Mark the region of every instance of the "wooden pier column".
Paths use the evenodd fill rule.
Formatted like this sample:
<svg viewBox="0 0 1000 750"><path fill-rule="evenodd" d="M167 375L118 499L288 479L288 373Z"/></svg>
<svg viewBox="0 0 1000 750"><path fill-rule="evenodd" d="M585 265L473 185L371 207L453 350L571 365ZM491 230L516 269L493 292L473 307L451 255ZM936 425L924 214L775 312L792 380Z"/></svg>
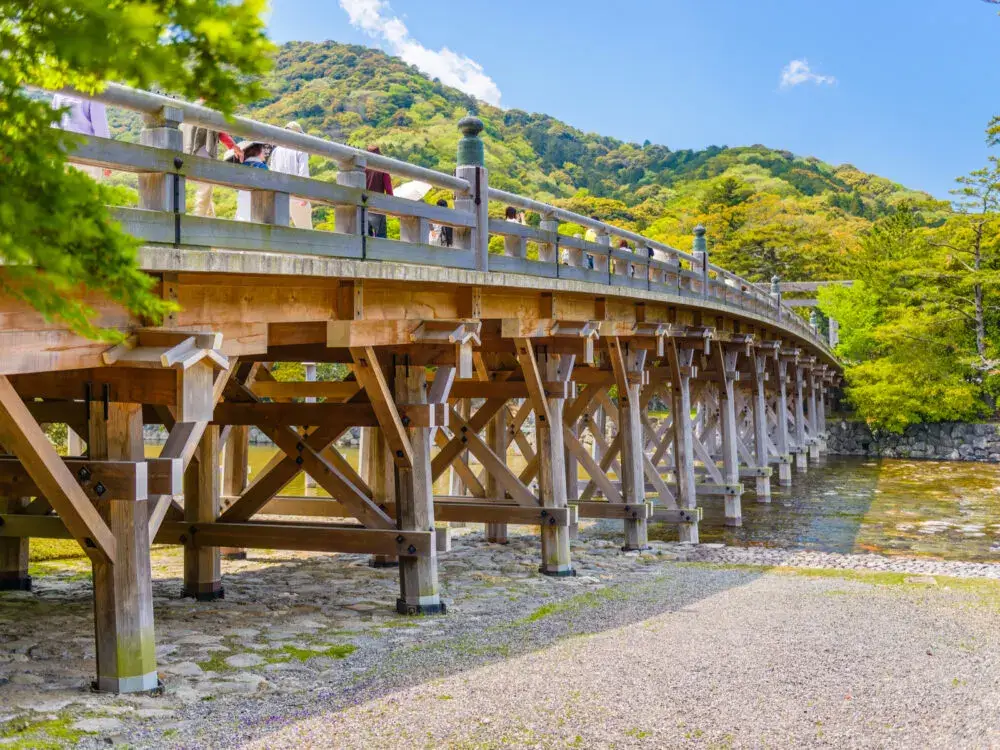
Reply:
<svg viewBox="0 0 1000 750"><path fill-rule="evenodd" d="M789 449L787 389L787 361L781 354L775 363L777 376L775 415L775 443L778 454L779 465L778 484L783 487L791 485L791 458Z"/></svg>
<svg viewBox="0 0 1000 750"><path fill-rule="evenodd" d="M219 426L210 424L205 430L184 478L184 509L185 521L190 523L205 522L211 523L216 521L220 511L220 474L218 465L219 447ZM182 595L201 601L211 601L225 597L221 581L221 548L189 545L184 548L184 583Z"/></svg>
<svg viewBox="0 0 1000 750"><path fill-rule="evenodd" d="M28 573L29 557L29 537L1 537L0 542L0 591L9 590L31 591L31 579ZM9 497L0 499L0 513L15 515L21 513L32 499L28 497Z"/></svg>
<svg viewBox="0 0 1000 750"><path fill-rule="evenodd" d="M382 508L396 502L396 491L394 463L390 448L380 428L364 428L367 446L365 453L361 458L363 470L363 477L372 491L374 502ZM372 568L384 568L397 567L400 559L394 555L372 555L369 563Z"/></svg>
<svg viewBox="0 0 1000 750"><path fill-rule="evenodd" d="M504 464L506 464L507 450L507 430L506 417L508 412L506 407L500 409L487 425L487 442L490 448ZM507 523L498 522L487 522L485 526L485 538L488 543L505 544L509 543ZM486 497L495 502L503 502L505 498L504 488L497 482L494 473L486 472Z"/></svg>
<svg viewBox="0 0 1000 750"><path fill-rule="evenodd" d="M610 338L608 343L612 366L615 374L618 391L619 428L621 435L622 499L628 506L645 504L644 439L640 398L641 374L645 365L646 351L641 349L624 352L619 338ZM646 518L624 520L625 542L623 549L627 551L648 549L648 531Z"/></svg>
<svg viewBox="0 0 1000 750"><path fill-rule="evenodd" d="M579 479L579 463L575 454L567 448L565 455L567 502L571 504L577 502L580 496ZM581 433L579 420L566 427L575 438L579 438ZM579 532L579 520L570 525L569 534L571 540L577 539Z"/></svg>
<svg viewBox="0 0 1000 750"><path fill-rule="evenodd" d="M250 427L246 425L235 425L230 427L229 437L224 448L223 471L223 495L229 497L239 497L248 486L249 463L249 443ZM246 559L248 553L244 549L232 547L221 547L220 551L221 557L228 560L241 560Z"/></svg>
<svg viewBox="0 0 1000 750"><path fill-rule="evenodd" d="M732 487L737 489L727 489L724 495L725 509L725 526L742 527L741 495L742 489L739 475L738 440L735 409L735 381L731 375L735 370L735 352L726 352L718 357L717 364L725 363L725 369L722 374L722 380L719 385L719 413L723 467L723 478L727 488ZM717 345L717 349L721 349L721 345Z"/></svg>
<svg viewBox="0 0 1000 750"><path fill-rule="evenodd" d="M818 410L818 376L812 369L808 373L808 424L811 437L809 445L809 458L815 461L819 460L821 456L821 446Z"/></svg>
<svg viewBox="0 0 1000 750"><path fill-rule="evenodd" d="M795 374L794 416L796 452L795 457L795 466L797 471L805 473L808 469L808 447L806 433L803 366L795 365Z"/></svg>
<svg viewBox="0 0 1000 750"><path fill-rule="evenodd" d="M396 464L395 469L397 492L397 525L400 530L435 530L431 464L431 428L409 426L406 430L412 453L412 466L406 467ZM446 610L440 598L438 579L436 547L432 544L429 556L423 557L400 556L400 595L397 601L397 612L408 615L441 613ZM400 404L428 404L426 374L424 366L396 366L394 390L396 401Z"/></svg>
<svg viewBox="0 0 1000 750"><path fill-rule="evenodd" d="M550 508L565 508L567 504L565 448L563 429L564 398L548 396L545 400L546 412L535 414L536 448L539 460L539 492L543 507ZM541 529L541 542L542 562L539 572L551 576L567 576L576 575L571 563L568 527L543 525ZM576 355L564 354L547 354L537 359L538 370L543 380L566 382L571 375ZM519 352L522 344L518 342Z"/></svg>
<svg viewBox="0 0 1000 750"><path fill-rule="evenodd" d="M671 410L673 418L674 439L673 444L678 506L685 509L695 509L697 505L694 464L693 431L693 422L691 416L691 392L690 385L693 372L694 349L678 345L676 341L672 341L667 348L671 371ZM679 541L697 543L699 539L698 522L678 525Z"/></svg>
<svg viewBox="0 0 1000 750"><path fill-rule="evenodd" d="M467 494L467 488L454 464L450 467L449 494L453 496L463 496ZM467 421L470 418L471 410L471 399L459 399L457 403L456 408L460 416ZM454 463L460 462L467 468L469 464L469 451L464 449ZM449 523L454 527L465 527L468 523L461 521Z"/></svg>
<svg viewBox="0 0 1000 750"><path fill-rule="evenodd" d="M101 691L127 693L154 690L158 685L156 666L151 577L148 500L105 498L96 503L97 510L111 529L115 542L115 563L95 560L93 570L97 671L96 688ZM144 461L142 406L138 403L95 402L90 404L88 441L91 459Z"/></svg>
<svg viewBox="0 0 1000 750"><path fill-rule="evenodd" d="M753 391L753 400L751 406L753 425L755 462L758 469L764 469L769 466L768 457L767 432L767 404L765 391L766 375L766 359L761 352L754 352L753 359L754 372ZM771 503L770 476L756 476L756 502Z"/></svg>

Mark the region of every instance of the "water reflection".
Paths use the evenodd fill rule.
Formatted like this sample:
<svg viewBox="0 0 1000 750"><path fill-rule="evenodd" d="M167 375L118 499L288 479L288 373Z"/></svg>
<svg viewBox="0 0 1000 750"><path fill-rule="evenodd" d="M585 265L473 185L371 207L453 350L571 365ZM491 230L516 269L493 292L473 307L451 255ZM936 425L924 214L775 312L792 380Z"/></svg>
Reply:
<svg viewBox="0 0 1000 750"><path fill-rule="evenodd" d="M969 560L1000 561L1000 466L974 463L913 461L897 459L872 460L847 457L830 457L822 467L811 468L807 474L794 474L792 488L775 488L771 505L757 504L752 493L743 496L744 525L740 528L724 527L722 502L707 498L703 500L705 520L701 527L701 540L751 546L790 546L827 551L920 555ZM670 530L656 530L664 538L670 538Z"/></svg>

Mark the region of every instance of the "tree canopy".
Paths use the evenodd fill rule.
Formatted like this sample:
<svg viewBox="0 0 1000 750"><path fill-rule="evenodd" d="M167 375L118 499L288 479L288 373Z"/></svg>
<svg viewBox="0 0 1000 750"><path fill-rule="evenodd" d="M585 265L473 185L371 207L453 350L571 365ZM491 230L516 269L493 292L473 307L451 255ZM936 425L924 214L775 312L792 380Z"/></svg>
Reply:
<svg viewBox="0 0 1000 750"><path fill-rule="evenodd" d="M196 3L169 0L0 0L0 185L0 256L6 267L2 282L4 291L29 303L47 317L89 336L114 336L102 328L81 296L84 291L104 293L135 314L155 320L167 310L165 303L151 293L152 278L138 270L136 243L112 221L104 205L115 199L108 189L77 170L67 170L65 153L75 141L74 136L49 127L56 118L47 101L31 95L26 86L56 89L68 86L94 93L108 80L173 92L190 99L202 97L210 104L229 112L238 102L263 93L257 84L247 82L246 75L261 75L269 68L271 48L260 17L265 0L205 0Z"/></svg>

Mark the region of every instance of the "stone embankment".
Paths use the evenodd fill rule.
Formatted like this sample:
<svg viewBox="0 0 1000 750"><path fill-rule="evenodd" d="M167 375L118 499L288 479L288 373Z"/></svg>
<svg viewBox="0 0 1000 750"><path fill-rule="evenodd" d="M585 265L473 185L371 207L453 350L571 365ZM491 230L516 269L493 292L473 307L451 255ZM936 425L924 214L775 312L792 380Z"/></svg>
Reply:
<svg viewBox="0 0 1000 750"><path fill-rule="evenodd" d="M828 438L827 445L830 453L836 455L855 455L877 457L927 459L1000 463L1000 423L944 423L911 425L901 434L882 432L873 432L869 426L863 422L847 420L837 420L830 418L827 423Z"/></svg>

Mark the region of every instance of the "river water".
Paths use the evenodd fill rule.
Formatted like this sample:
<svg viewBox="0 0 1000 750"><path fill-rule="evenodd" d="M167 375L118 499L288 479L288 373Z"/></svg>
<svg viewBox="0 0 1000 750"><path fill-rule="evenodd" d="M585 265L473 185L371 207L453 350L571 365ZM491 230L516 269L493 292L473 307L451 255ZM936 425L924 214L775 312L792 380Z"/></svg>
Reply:
<svg viewBox="0 0 1000 750"><path fill-rule="evenodd" d="M772 504L757 503L752 492L743 496L743 526L739 529L723 526L722 498L701 498L705 516L700 528L701 540L746 546L786 546L838 552L876 552L884 554L925 555L949 559L1000 561L1000 466L974 463L828 457L821 466L811 465L808 474L794 473L792 488L773 487ZM262 446L250 446L251 478L270 458L276 449ZM281 494L325 496L323 489L306 487L301 473ZM668 540L676 539L675 528L653 525L650 537ZM447 473L434 485L436 494L448 494ZM357 449L344 449L346 459L357 466ZM513 452L508 460L516 471L523 460ZM158 452L159 446L150 446L150 452Z"/></svg>

